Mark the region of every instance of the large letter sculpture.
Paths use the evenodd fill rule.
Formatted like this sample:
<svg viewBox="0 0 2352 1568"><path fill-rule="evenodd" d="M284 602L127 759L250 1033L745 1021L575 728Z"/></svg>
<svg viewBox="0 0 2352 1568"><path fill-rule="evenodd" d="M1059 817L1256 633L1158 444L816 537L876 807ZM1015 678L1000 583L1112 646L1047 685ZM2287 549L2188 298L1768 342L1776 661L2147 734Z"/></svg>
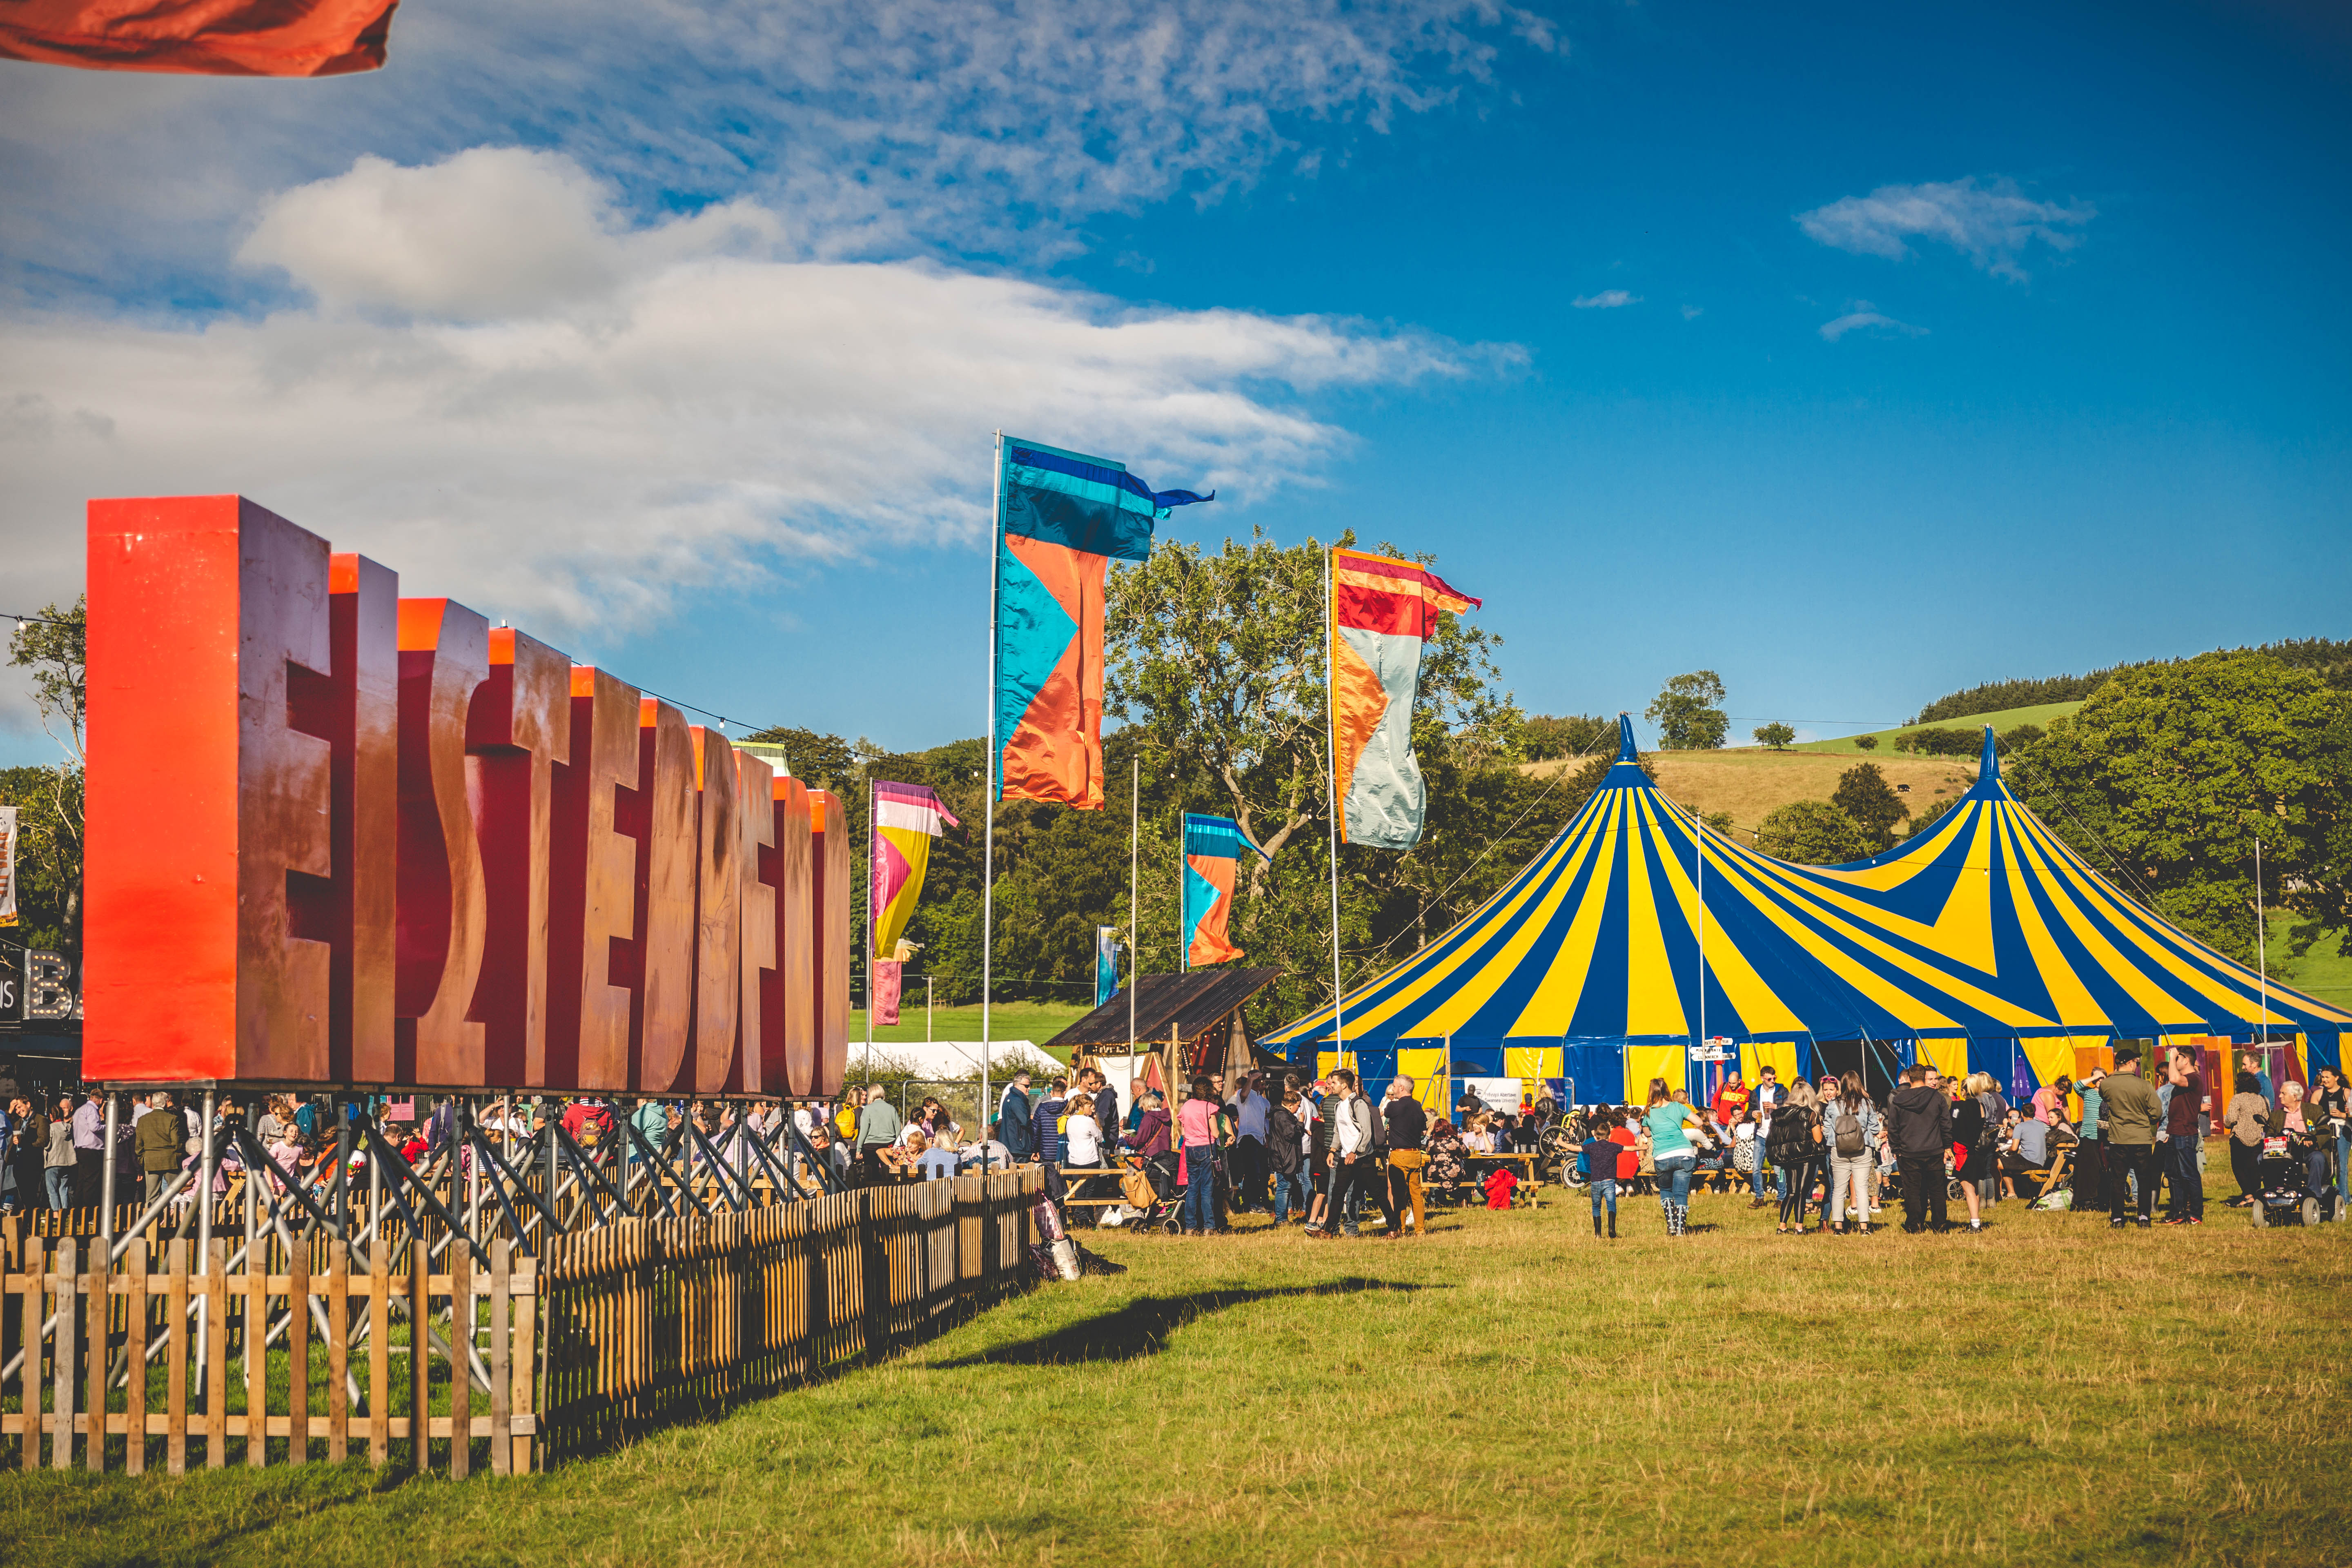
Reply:
<svg viewBox="0 0 2352 1568"><path fill-rule="evenodd" d="M231 496L92 502L90 509L84 1076L105 1082L249 1081L364 1087L828 1095L840 1092L846 1045L850 855L839 805L617 679L444 598L400 598L394 573Z"/></svg>

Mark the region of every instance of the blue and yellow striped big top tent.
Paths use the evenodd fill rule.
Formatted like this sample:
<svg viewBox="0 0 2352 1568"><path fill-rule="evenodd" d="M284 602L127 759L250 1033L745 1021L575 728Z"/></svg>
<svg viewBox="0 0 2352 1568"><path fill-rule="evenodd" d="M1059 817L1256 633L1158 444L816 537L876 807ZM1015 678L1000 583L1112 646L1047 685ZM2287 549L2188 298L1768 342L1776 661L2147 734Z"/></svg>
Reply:
<svg viewBox="0 0 2352 1568"><path fill-rule="evenodd" d="M1979 783L1929 829L1874 860L1825 868L1789 864L1740 847L1661 796L1636 762L1631 722L1621 719L1621 752L1601 790L1517 878L1437 942L1344 997L1338 1027L1328 1007L1266 1037L1262 1044L1298 1058L1350 1058L1366 1079L1495 1076L1570 1081L1580 1104L1636 1099L1652 1078L1704 1087L1687 1058L1708 1037L1730 1037L1748 1079L1769 1062L1781 1076L1866 1067L1874 1078L1916 1060L1991 1074L2005 1089L2022 1093L2102 1058L2117 1038L2165 1039L2292 1037L2291 1077L2339 1062L2340 1035L2352 1013L2261 979L2119 893L2006 790L1988 730Z"/></svg>

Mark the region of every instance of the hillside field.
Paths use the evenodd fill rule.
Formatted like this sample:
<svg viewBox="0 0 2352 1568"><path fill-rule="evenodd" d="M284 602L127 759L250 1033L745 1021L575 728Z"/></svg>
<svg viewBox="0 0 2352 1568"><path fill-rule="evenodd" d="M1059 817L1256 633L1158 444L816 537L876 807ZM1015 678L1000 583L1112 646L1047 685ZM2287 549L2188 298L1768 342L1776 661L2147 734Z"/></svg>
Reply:
<svg viewBox="0 0 2352 1568"><path fill-rule="evenodd" d="M1765 816L1778 806L1801 800L1831 798L1842 773L1863 758L1794 750L1781 752L1745 749L1702 752L1661 752L1649 755L1663 792L1675 803L1710 815L1729 812L1738 833L1750 836ZM1952 758L1914 758L1884 752L1871 759L1915 813L1925 804L1965 794L1974 772L1974 762ZM1527 773L1541 777L1583 766L1586 759L1525 764Z"/></svg>
<svg viewBox="0 0 2352 1568"><path fill-rule="evenodd" d="M2080 700L2025 707L1913 726L1903 726L1874 732L1878 739L1878 756L1893 755L1895 737L1914 729L1962 729L1977 731L1989 723L1999 732L2030 722L2046 728L2053 718L2071 714L2083 706ZM1861 754L1853 736L1838 739L1801 742L1790 749L1813 752Z"/></svg>

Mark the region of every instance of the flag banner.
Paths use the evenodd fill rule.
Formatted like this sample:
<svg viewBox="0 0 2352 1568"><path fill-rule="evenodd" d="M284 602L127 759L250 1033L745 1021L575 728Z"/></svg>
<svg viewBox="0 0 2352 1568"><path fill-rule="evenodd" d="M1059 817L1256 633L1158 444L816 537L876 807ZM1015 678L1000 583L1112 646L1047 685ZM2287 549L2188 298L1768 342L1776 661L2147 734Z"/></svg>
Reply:
<svg viewBox="0 0 2352 1568"><path fill-rule="evenodd" d="M869 911L870 953L895 953L919 897L931 842L941 832L941 826L961 826L932 789L926 786L878 781L874 784Z"/></svg>
<svg viewBox="0 0 2352 1568"><path fill-rule="evenodd" d="M1008 438L1002 448L1000 534L996 563L994 732L999 745L998 800L1033 800L1097 810L1103 802L1100 732L1103 673L1103 602L1108 562L1148 559L1156 521L1172 507L1213 500L1188 490L1154 491L1118 463Z"/></svg>
<svg viewBox="0 0 2352 1568"><path fill-rule="evenodd" d="M19 923L17 901L17 832L18 808L15 806L0 806L0 927L14 927Z"/></svg>
<svg viewBox="0 0 2352 1568"><path fill-rule="evenodd" d="M1230 943L1228 927L1238 858L1244 848L1269 861L1270 858L1232 819L1187 812L1184 817L1184 862L1181 913L1186 968L1213 964L1242 957L1242 951Z"/></svg>
<svg viewBox="0 0 2352 1568"><path fill-rule="evenodd" d="M385 62L389 28L397 0L148 0L139 5L115 0L14 0L0 8L0 58L89 69L237 76L322 77L376 69Z"/></svg>
<svg viewBox="0 0 2352 1568"><path fill-rule="evenodd" d="M1099 925L1097 930L1095 1005L1097 1008L1109 1002L1118 992L1118 927Z"/></svg>
<svg viewBox="0 0 2352 1568"><path fill-rule="evenodd" d="M872 964L873 1026L895 1026L899 1023L903 975L902 965L895 960L876 960Z"/></svg>
<svg viewBox="0 0 2352 1568"><path fill-rule="evenodd" d="M1423 823L1426 792L1411 744L1411 724L1423 644L1433 633L1439 614L1477 608L1483 601L1459 594L1426 568L1413 563L1335 548L1330 562L1332 720L1339 834L1346 842L1401 851L1416 844Z"/></svg>

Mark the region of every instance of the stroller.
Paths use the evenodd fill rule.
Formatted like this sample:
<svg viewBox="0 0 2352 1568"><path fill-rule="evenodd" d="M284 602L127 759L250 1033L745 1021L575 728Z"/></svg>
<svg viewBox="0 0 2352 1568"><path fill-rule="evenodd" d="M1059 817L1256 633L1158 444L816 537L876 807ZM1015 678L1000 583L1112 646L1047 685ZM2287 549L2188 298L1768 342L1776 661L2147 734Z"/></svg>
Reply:
<svg viewBox="0 0 2352 1568"><path fill-rule="evenodd" d="M2287 1137L2265 1138L2256 1162L2255 1187L2248 1212L2252 1225L2257 1228L2298 1222L2306 1226L2315 1226L2322 1221L2322 1199L2309 1189L2306 1154Z"/></svg>
<svg viewBox="0 0 2352 1568"><path fill-rule="evenodd" d="M1129 1152L1121 1161L1127 1171L1119 1182L1126 1203L1124 1210L1110 1211L1118 1216L1115 1222L1107 1215L1104 1222L1144 1232L1158 1229L1172 1236L1181 1233L1182 1188L1176 1181L1173 1156L1143 1156Z"/></svg>

